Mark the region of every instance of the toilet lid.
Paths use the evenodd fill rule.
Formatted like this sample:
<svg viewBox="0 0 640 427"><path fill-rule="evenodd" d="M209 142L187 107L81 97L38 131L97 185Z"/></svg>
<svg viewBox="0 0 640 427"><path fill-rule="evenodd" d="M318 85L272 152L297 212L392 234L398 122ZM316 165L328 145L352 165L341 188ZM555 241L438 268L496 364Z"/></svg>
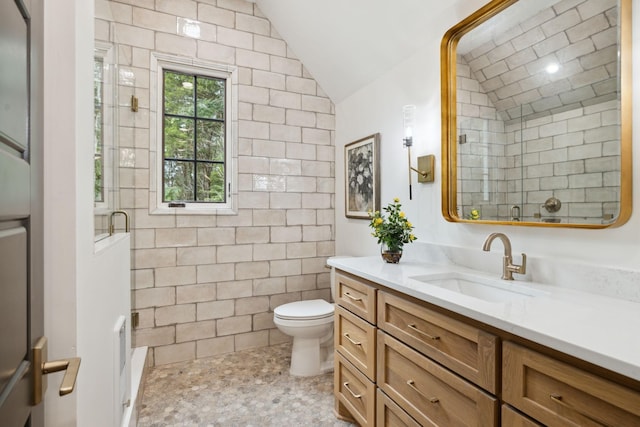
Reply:
<svg viewBox="0 0 640 427"><path fill-rule="evenodd" d="M275 308L274 312L276 316L282 319L318 319L333 316L334 312L334 306L322 299L316 299L314 300L298 301L282 305Z"/></svg>

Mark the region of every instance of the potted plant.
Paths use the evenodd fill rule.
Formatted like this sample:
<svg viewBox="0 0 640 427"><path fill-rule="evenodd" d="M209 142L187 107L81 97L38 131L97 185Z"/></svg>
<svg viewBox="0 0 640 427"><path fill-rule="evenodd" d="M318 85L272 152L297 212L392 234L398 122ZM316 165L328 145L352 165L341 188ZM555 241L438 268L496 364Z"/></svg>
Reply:
<svg viewBox="0 0 640 427"><path fill-rule="evenodd" d="M383 259L389 263L398 263L401 257L404 244L414 242L417 238L412 234L413 226L402 210L399 198L394 198L393 202L383 208L386 216L378 211L368 213L371 220L369 226L374 230L371 235L378 239L377 243L381 244L381 254Z"/></svg>

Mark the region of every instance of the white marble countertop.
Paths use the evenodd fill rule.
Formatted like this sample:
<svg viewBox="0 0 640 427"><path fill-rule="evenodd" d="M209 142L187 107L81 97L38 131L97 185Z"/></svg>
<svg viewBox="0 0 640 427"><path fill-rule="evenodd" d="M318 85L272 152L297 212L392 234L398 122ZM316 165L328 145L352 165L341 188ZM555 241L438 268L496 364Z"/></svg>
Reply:
<svg viewBox="0 0 640 427"><path fill-rule="evenodd" d="M413 276L454 271L469 272L484 278L499 279L496 275L480 272L453 264L431 264L403 259L399 264L387 264L378 256L373 257L329 258L328 265L460 314L529 340L533 341L640 381L640 303L616 298L531 282L517 281L504 281L507 285L524 286L540 291L543 295L521 298L514 301L496 303L485 301L412 279Z"/></svg>

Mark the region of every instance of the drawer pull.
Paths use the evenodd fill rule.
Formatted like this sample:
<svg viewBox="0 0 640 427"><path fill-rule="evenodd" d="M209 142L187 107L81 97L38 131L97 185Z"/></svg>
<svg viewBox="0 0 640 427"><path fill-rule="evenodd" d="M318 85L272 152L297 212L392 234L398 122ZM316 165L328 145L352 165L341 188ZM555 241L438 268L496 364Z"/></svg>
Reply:
<svg viewBox="0 0 640 427"><path fill-rule="evenodd" d="M348 392L349 390L349 392L354 398L359 399L363 396L360 394L356 394L350 389L349 384L348 382L344 382L343 385Z"/></svg>
<svg viewBox="0 0 640 427"><path fill-rule="evenodd" d="M428 397L415 387L415 382L412 380L407 380L407 385L424 398L435 404L439 402L439 399L436 397Z"/></svg>
<svg viewBox="0 0 640 427"><path fill-rule="evenodd" d="M407 326L411 329L423 335L432 340L438 340L441 338L438 336L434 336L427 333L417 328L415 324L408 324Z"/></svg>
<svg viewBox="0 0 640 427"><path fill-rule="evenodd" d="M362 301L362 298L352 296L349 292L345 292L344 295L345 296L350 299L354 301Z"/></svg>
<svg viewBox="0 0 640 427"><path fill-rule="evenodd" d="M566 403L563 399L562 395L555 393L551 393L550 396L551 400L568 409L573 411L582 416L600 425L609 426L606 424L602 423L602 421L598 420L591 416L581 411L570 404Z"/></svg>
<svg viewBox="0 0 640 427"><path fill-rule="evenodd" d="M342 335L354 345L359 346L363 345L362 344L360 341L356 341L351 338L348 333L345 333Z"/></svg>

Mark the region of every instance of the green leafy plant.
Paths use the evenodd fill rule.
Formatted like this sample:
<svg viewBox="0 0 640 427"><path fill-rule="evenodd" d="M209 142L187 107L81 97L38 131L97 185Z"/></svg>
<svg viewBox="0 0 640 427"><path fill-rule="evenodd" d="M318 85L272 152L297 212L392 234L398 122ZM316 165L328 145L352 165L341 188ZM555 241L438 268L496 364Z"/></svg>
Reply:
<svg viewBox="0 0 640 427"><path fill-rule="evenodd" d="M405 213L401 210L401 206L399 198L394 198L393 202L383 209L387 216L377 211L368 213L371 220L369 226L373 229L372 236L378 238L377 243L381 243L385 244L390 252L398 252L402 250L404 244L411 243L417 239L412 233L413 227L412 223L407 220Z"/></svg>

